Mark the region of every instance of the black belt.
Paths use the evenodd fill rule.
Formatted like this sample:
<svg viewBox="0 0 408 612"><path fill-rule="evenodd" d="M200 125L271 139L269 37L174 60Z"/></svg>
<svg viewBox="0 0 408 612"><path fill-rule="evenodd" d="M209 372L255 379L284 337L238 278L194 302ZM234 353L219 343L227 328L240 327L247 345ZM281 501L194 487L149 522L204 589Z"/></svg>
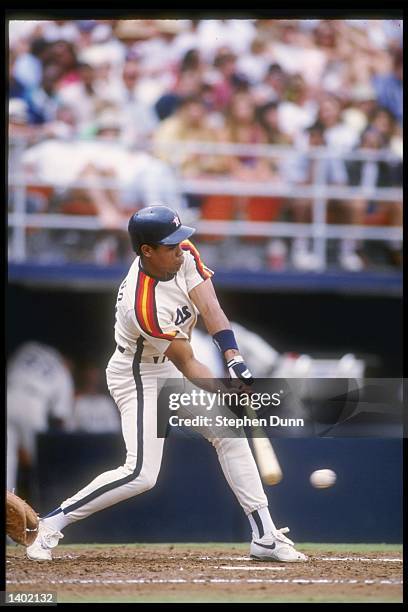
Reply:
<svg viewBox="0 0 408 612"><path fill-rule="evenodd" d="M141 362L154 363L156 364L161 363L168 361L168 357L164 356L143 357L141 358ZM121 353L125 353L126 349L123 347L117 344L117 348Z"/></svg>

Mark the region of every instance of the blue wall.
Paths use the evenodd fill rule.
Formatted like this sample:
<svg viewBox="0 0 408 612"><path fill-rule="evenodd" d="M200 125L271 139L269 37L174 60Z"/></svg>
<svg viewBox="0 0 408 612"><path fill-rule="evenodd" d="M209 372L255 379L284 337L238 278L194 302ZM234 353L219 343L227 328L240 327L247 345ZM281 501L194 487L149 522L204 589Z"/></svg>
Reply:
<svg viewBox="0 0 408 612"><path fill-rule="evenodd" d="M289 526L296 542L402 542L402 440L344 439L277 439L273 443L285 474L282 483L273 487L265 487L274 521L278 527ZM250 537L248 521L223 477L214 449L203 439L179 434L171 436L166 442L161 472L155 489L96 514L65 529L64 543L89 542L109 542L126 543L137 542L246 541ZM121 436L107 434L99 435L51 433L38 436L40 487L39 512L45 515L100 473L124 463L125 454ZM318 490L311 487L308 479L311 471L325 467L334 469L338 477L336 485L330 489Z"/></svg>

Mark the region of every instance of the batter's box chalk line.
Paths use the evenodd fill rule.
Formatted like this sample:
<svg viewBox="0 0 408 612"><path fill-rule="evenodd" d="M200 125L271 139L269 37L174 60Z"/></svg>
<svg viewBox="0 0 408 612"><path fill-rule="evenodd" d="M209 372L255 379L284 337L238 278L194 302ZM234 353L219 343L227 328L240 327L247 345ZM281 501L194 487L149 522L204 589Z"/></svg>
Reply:
<svg viewBox="0 0 408 612"><path fill-rule="evenodd" d="M402 559L398 558L375 558L353 557L314 557L313 560L326 561L347 561L370 562L397 562L402 563Z"/></svg>
<svg viewBox="0 0 408 612"><path fill-rule="evenodd" d="M100 585L163 584L203 584L207 583L218 584L309 584L334 585L338 584L355 585L374 585L378 584L385 585L402 585L404 581L396 579L367 579L363 580L355 579L313 579L305 578L283 579L264 579L260 578L246 579L221 579L216 578L210 579L200 579L198 578L189 580L180 578L172 579L158 579L141 578L137 579L72 579L50 580L47 582L52 585L71 584L96 584ZM9 580L5 583L12 585L33 584L38 584L41 581L32 580ZM45 584L42 579L40 584Z"/></svg>
<svg viewBox="0 0 408 612"><path fill-rule="evenodd" d="M349 561L362 562L389 562L402 563L402 559L398 558L378 558L352 557L316 557L311 554L311 560L316 561L344 561L351 562ZM236 556L232 557L222 556L218 557L214 556L213 557L207 556L201 556L197 558L200 560L215 561L251 561L251 558L247 556ZM192 557L188 558L192 560ZM177 558L175 557L169 557L172 558Z"/></svg>
<svg viewBox="0 0 408 612"><path fill-rule="evenodd" d="M228 570L232 571L234 570L255 571L285 571L288 567L274 566L261 566L257 565L257 566L252 565L250 566L213 566L213 569L220 570Z"/></svg>

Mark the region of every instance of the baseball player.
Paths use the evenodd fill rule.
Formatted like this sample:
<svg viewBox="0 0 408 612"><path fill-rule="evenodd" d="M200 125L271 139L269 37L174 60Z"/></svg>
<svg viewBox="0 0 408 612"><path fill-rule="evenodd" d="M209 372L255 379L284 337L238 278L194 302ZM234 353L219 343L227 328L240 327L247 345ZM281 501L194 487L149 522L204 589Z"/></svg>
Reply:
<svg viewBox="0 0 408 612"><path fill-rule="evenodd" d="M37 433L48 430L50 416L56 419L61 426L65 425L71 420L74 397L74 387L69 362L56 349L38 342L27 342L20 346L9 360L7 370L7 487L11 492L16 488L19 450L23 455L27 464L32 465L35 461L36 448L35 444Z"/></svg>
<svg viewBox="0 0 408 612"><path fill-rule="evenodd" d="M211 279L213 272L204 265L197 250L189 240L195 229L182 225L177 212L165 206L157 205L138 210L130 219L128 228L133 249L137 255L119 289L116 305L115 339L117 347L106 368L108 388L120 411L122 430L127 452L125 464L100 475L40 520L38 537L27 549L28 558L34 560L52 560L51 551L63 536L61 532L67 526L121 501L144 492L154 486L161 466L164 438L158 438L156 429L158 380L184 377L193 382L198 379L214 379L213 372L194 356L189 341L199 312L209 332L226 361L230 377L250 384L252 377L240 353L228 320L218 302ZM249 520L252 531L250 554L254 559L287 562L305 561L307 557L295 549L293 542L283 535L287 528L277 529L272 520L256 464L246 437L220 438L207 436L216 450L224 475Z"/></svg>

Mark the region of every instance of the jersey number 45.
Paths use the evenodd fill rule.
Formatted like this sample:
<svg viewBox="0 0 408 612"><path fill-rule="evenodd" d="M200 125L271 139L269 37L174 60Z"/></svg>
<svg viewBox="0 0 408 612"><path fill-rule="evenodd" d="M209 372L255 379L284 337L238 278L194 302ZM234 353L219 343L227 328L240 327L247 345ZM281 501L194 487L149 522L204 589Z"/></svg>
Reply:
<svg viewBox="0 0 408 612"><path fill-rule="evenodd" d="M188 310L188 306L182 306L184 307L179 307L176 312L176 316L175 325L179 325L183 323L188 319L191 317L191 312Z"/></svg>

